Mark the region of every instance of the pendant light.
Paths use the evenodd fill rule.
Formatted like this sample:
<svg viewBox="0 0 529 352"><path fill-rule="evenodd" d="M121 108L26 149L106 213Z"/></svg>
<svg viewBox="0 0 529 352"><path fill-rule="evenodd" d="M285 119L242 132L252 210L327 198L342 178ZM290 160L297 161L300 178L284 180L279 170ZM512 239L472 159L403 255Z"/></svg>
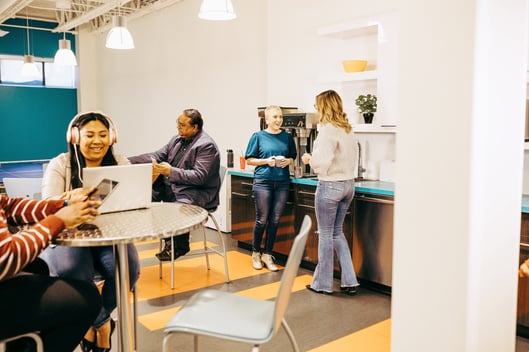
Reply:
<svg viewBox="0 0 529 352"><path fill-rule="evenodd" d="M54 64L68 66L76 66L77 64L75 55L71 49L71 41L65 38L65 32L63 32L63 39L59 39L59 48L54 57Z"/></svg>
<svg viewBox="0 0 529 352"><path fill-rule="evenodd" d="M105 47L113 49L134 49L134 42L132 37L130 33L126 27L126 18L120 15L112 17L113 26L107 35Z"/></svg>
<svg viewBox="0 0 529 352"><path fill-rule="evenodd" d="M233 6L231 0L203 0L200 9L198 16L200 19L221 21L226 20L231 20L237 17L234 11Z"/></svg>
<svg viewBox="0 0 529 352"><path fill-rule="evenodd" d="M34 62L34 58L30 51L30 47L29 24L29 20L26 11L26 21L27 43L27 53L24 57L24 65L23 63L21 74L23 77L37 79L41 76Z"/></svg>

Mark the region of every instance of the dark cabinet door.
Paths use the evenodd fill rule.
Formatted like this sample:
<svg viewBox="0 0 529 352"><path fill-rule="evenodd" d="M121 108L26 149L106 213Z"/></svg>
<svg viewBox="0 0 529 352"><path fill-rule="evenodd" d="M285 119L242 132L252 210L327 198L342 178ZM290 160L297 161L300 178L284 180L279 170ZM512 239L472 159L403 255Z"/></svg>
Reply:
<svg viewBox="0 0 529 352"><path fill-rule="evenodd" d="M309 234L303 260L305 265L305 267L314 268L318 261L318 242L317 223L315 211L315 198L316 186L312 186L296 184L295 187L295 225L296 231L299 231L302 222L305 215L310 215L312 222L312 227ZM350 249L352 244L352 212L350 208L346 215L344 223L344 233ZM339 278L339 266L335 256L335 276Z"/></svg>
<svg viewBox="0 0 529 352"><path fill-rule="evenodd" d="M517 334L526 338L529 338L529 278L519 278L518 285L517 310ZM519 259L521 265L529 256L529 214L525 213L521 213L521 226L520 249Z"/></svg>
<svg viewBox="0 0 529 352"><path fill-rule="evenodd" d="M253 178L233 175L231 176L232 208L232 238L238 241L239 247L252 250L253 230L255 222L255 203L252 190L253 182ZM280 220L273 251L282 262L289 253L296 233L294 226L294 212L293 208L294 196L294 190L291 188L288 200ZM264 247L264 238L262 245Z"/></svg>

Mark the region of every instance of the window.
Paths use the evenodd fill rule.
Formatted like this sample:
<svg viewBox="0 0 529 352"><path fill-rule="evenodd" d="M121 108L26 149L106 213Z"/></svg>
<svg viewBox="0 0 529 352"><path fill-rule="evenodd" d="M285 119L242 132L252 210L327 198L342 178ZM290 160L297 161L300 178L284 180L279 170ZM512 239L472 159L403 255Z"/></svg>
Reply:
<svg viewBox="0 0 529 352"><path fill-rule="evenodd" d="M39 73L39 76L35 78L22 77L23 58L4 58L0 57L0 84L13 85L37 86L70 88L77 88L77 66L66 66L56 65L51 62L35 61L35 64Z"/></svg>

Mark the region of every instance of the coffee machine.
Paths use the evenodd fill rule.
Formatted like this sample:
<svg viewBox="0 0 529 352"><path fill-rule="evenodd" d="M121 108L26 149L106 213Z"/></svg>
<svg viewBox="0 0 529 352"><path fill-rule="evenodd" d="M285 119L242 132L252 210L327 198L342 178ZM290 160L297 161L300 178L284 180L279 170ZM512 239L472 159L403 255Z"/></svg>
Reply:
<svg viewBox="0 0 529 352"><path fill-rule="evenodd" d="M304 165L300 157L305 153L310 153L317 135L317 130L318 118L316 113L296 112L296 108L289 107L287 108L281 107L283 114L283 121L282 128L293 136L296 145L297 155L293 165L290 165L290 175L297 177L310 177L315 176L310 167L310 165ZM264 108L258 108L260 120L260 129L262 130L266 128L266 123L264 117Z"/></svg>

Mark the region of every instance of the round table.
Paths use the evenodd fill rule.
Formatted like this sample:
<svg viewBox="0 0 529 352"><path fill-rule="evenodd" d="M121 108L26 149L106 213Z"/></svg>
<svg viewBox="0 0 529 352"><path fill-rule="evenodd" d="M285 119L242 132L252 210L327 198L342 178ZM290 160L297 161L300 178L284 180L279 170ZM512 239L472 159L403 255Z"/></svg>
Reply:
<svg viewBox="0 0 529 352"><path fill-rule="evenodd" d="M116 274L117 308L119 318L118 327L118 351L123 352L135 351L135 347L132 338L136 333L133 328L129 298L129 274L127 252L127 244L140 241L164 238L186 233L194 229L204 226L209 213L203 208L189 204L177 203L152 203L150 208L104 214L100 215L92 222L82 225L77 228L63 231L54 241L57 245L81 247L110 245L114 247Z"/></svg>

